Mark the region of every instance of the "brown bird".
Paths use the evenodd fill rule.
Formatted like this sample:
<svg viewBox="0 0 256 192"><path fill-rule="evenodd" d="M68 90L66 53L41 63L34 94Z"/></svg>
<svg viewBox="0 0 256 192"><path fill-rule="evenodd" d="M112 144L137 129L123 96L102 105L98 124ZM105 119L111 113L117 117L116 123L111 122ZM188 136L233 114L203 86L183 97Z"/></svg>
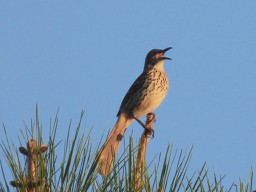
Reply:
<svg viewBox="0 0 256 192"><path fill-rule="evenodd" d="M110 134L102 148L99 157L98 165L99 169L98 172L103 175L107 175L111 171L112 167L112 162L118 150L121 141L127 128L134 120L146 115L156 109L162 102L167 94L169 86L168 83L168 79L163 67L164 61L167 60L172 60L169 58L164 56L165 52L171 49L171 47L162 50L160 49L154 49L150 51L147 55L145 60L144 69L141 75L137 78L128 91L125 96L122 102L119 110L117 114L118 119Z"/></svg>

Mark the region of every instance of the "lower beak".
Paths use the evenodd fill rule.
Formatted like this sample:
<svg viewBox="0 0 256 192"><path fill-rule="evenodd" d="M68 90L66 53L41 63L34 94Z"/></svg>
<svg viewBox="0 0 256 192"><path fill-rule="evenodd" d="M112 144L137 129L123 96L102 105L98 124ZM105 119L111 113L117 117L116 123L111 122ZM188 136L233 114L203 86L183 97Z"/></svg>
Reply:
<svg viewBox="0 0 256 192"><path fill-rule="evenodd" d="M165 57L160 58L163 60L173 60L171 58Z"/></svg>

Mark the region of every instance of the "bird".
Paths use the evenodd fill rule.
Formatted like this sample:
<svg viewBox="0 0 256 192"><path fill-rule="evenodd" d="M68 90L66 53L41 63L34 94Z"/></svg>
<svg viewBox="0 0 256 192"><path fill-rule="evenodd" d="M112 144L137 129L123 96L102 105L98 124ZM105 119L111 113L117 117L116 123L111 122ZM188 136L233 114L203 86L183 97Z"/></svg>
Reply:
<svg viewBox="0 0 256 192"><path fill-rule="evenodd" d="M133 83L124 97L117 114L118 119L117 119L116 123L102 147L99 153L98 160L98 173L102 175L108 175L111 171L113 164L113 160L117 152L122 139L127 128L131 123L135 120L139 121L139 118L144 116L153 111L160 105L166 96L169 88L168 78L164 70L163 64L165 60L172 60L169 58L164 56L164 54L173 47L169 47L165 49L153 49L146 55L143 72L139 76Z"/></svg>

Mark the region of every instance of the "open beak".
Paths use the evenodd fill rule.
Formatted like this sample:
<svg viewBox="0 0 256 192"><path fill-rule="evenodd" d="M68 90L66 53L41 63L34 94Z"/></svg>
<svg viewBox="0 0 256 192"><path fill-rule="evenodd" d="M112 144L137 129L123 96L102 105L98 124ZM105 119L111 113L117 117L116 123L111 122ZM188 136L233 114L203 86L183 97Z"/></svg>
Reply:
<svg viewBox="0 0 256 192"><path fill-rule="evenodd" d="M167 47L169 48L163 49L163 52L162 52L164 56L165 52L166 52L171 49L173 48L171 47ZM166 57L162 57L162 59L167 60L171 60L171 58Z"/></svg>

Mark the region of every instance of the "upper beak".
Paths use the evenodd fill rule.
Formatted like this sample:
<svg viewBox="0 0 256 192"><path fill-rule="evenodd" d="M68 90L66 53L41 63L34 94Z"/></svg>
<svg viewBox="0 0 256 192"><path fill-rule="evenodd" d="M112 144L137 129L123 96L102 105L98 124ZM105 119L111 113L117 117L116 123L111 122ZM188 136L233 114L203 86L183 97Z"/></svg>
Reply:
<svg viewBox="0 0 256 192"><path fill-rule="evenodd" d="M163 54L166 54L164 53L171 49L173 48L171 47L167 47L169 48L163 49ZM166 57L162 57L162 59L169 60L171 60L171 58Z"/></svg>
<svg viewBox="0 0 256 192"><path fill-rule="evenodd" d="M173 48L171 47L167 47L169 48L163 49L163 54L169 50Z"/></svg>

